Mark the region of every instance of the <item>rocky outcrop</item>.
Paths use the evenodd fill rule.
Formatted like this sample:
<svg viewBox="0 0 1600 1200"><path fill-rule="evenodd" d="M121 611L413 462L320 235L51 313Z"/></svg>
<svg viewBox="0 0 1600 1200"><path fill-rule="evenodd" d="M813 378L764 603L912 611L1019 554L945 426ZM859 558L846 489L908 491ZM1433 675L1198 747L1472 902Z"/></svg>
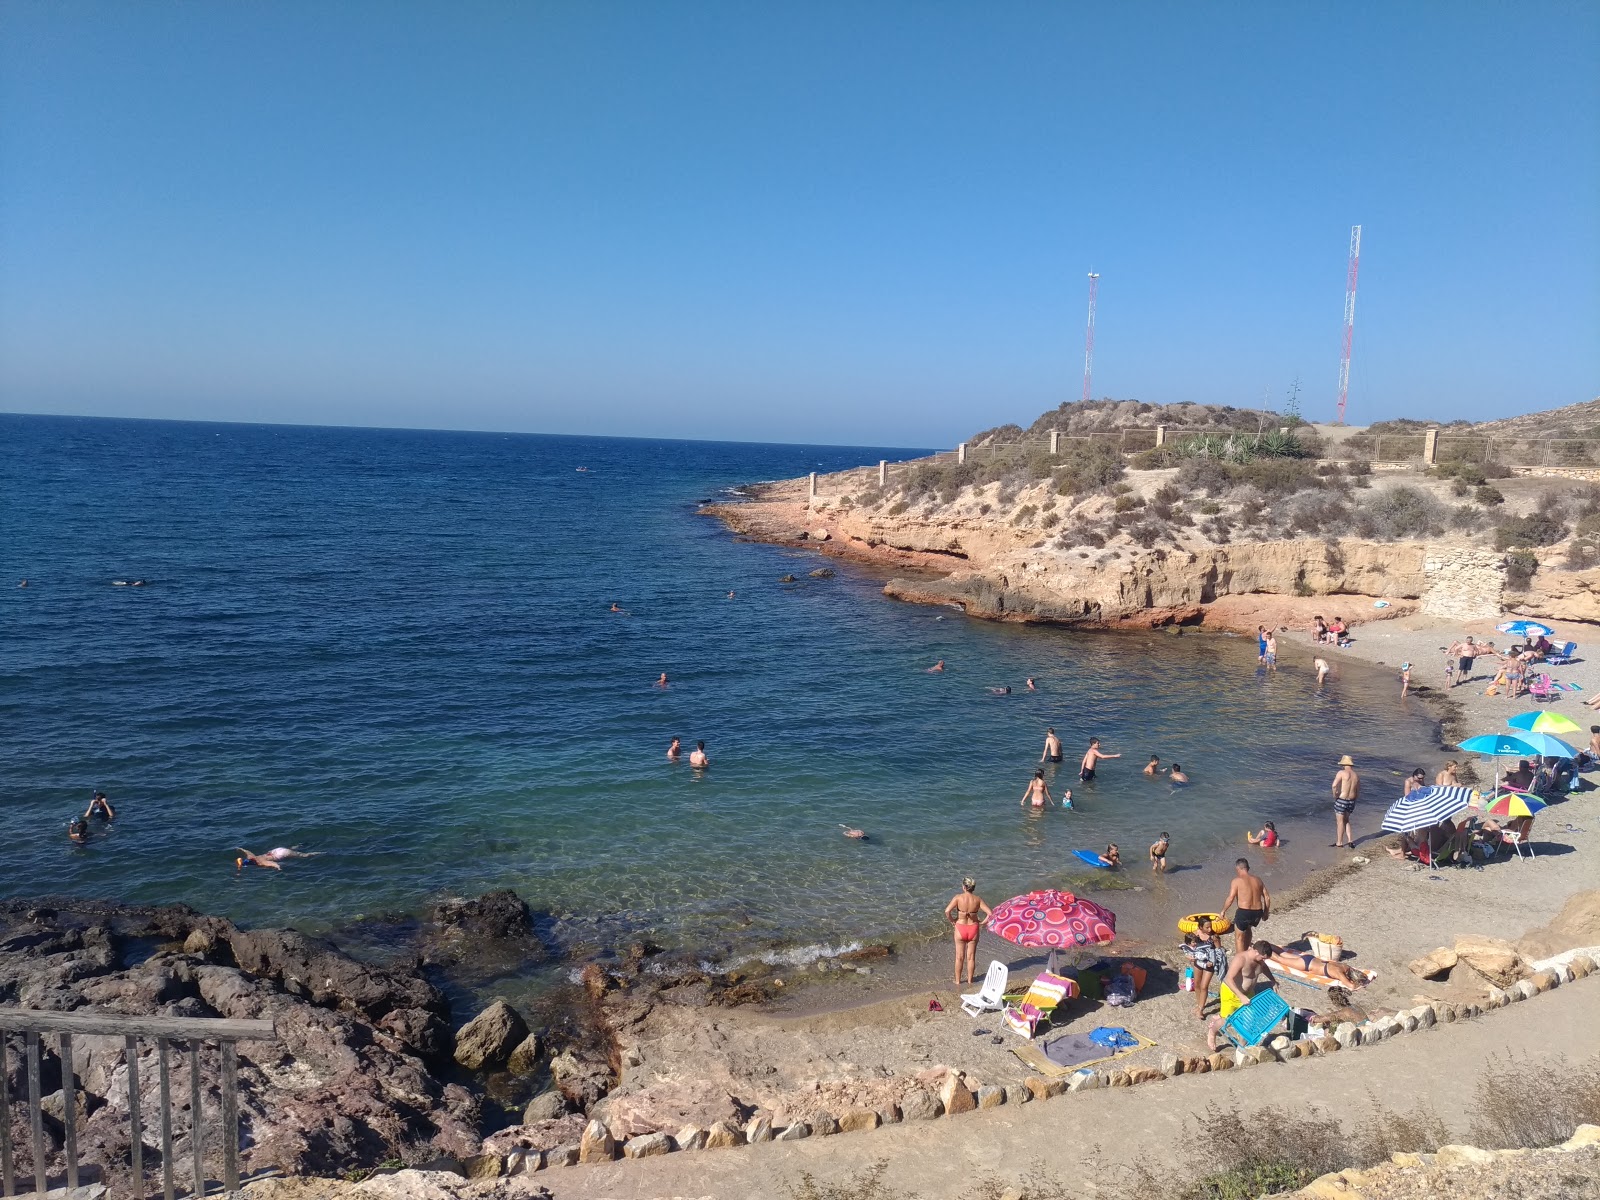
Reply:
<svg viewBox="0 0 1600 1200"><path fill-rule="evenodd" d="M1320 1176L1304 1188L1286 1195L1304 1200L1430 1200L1448 1195L1462 1200L1496 1200L1510 1196L1585 1197L1600 1194L1594 1183L1600 1176L1600 1126L1580 1125L1565 1144L1547 1149L1488 1150L1468 1145L1445 1145L1430 1153L1396 1153L1389 1161L1363 1169L1349 1169Z"/></svg>
<svg viewBox="0 0 1600 1200"><path fill-rule="evenodd" d="M449 965L456 976L478 984L549 960L553 951L538 934L535 917L524 900L509 889L500 889L475 898L448 898L433 904L421 935L422 951L426 962Z"/></svg>
<svg viewBox="0 0 1600 1200"><path fill-rule="evenodd" d="M496 1068L506 1063L514 1050L528 1037L528 1029L522 1017L505 1000L496 1000L457 1032L454 1056L456 1062L467 1069L476 1071Z"/></svg>

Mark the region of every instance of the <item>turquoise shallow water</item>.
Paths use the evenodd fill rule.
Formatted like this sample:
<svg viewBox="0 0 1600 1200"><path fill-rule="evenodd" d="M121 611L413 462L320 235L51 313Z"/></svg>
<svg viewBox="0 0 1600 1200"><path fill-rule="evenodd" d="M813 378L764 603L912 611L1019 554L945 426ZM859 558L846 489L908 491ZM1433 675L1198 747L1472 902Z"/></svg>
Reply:
<svg viewBox="0 0 1600 1200"><path fill-rule="evenodd" d="M989 624L884 599L879 578L837 563L837 579L810 581L811 557L735 540L694 508L731 485L906 456L906 451L0 416L0 730L0 895L75 894L145 902L181 901L250 922L334 928L362 915L417 912L433 894L512 886L550 918L551 935L575 952L643 934L719 957L768 947L884 936L929 923L963 873L977 873L992 898L1046 883L1096 884L1068 852L1116 840L1134 863L1162 828L1173 833L1175 861L1199 861L1261 819L1320 813L1337 754L1355 752L1376 784L1430 743L1431 722L1399 711L1388 689L1345 687L1314 696L1304 671L1257 672L1253 644L1234 639L1107 636ZM1068 745L1063 780L1091 733L1126 755L1077 792L1078 812L1025 813L1017 803L1051 723ZM110 793L120 816L85 848L67 843L63 824L97 786ZM234 872L232 846L299 845L326 853L278 872ZM702 776L663 757L670 736L707 740L714 765ZM1149 752L1182 762L1195 783L1181 790L1139 774ZM840 822L869 829L865 845L841 837Z"/></svg>

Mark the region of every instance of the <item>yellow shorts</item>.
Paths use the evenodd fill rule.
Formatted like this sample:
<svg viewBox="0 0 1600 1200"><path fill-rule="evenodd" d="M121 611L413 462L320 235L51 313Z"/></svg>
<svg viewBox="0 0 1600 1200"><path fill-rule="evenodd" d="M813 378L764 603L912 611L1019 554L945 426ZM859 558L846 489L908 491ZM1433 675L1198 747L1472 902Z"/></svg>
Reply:
<svg viewBox="0 0 1600 1200"><path fill-rule="evenodd" d="M1248 1003L1248 999L1242 998L1225 983L1221 983L1219 987L1220 997L1220 1015L1225 1020Z"/></svg>

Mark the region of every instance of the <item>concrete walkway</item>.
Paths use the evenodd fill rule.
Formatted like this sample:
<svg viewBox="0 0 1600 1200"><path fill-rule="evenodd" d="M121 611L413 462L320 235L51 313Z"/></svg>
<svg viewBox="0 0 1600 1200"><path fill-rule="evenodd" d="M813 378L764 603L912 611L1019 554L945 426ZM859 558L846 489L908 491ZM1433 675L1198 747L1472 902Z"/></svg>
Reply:
<svg viewBox="0 0 1600 1200"><path fill-rule="evenodd" d="M1473 1021L1446 1025L1323 1058L1171 1080L1139 1087L1068 1095L1043 1102L793 1143L769 1143L735 1150L679 1153L654 1159L540 1172L526 1180L549 1188L556 1200L639 1200L650 1197L705 1197L714 1200L784 1200L805 1171L825 1185L846 1182L880 1159L889 1161L887 1180L895 1190L931 1200L969 1196L976 1181L990 1176L1012 1183L1036 1161L1092 1197L1088 1182L1140 1159L1159 1168L1171 1147L1210 1106L1247 1113L1270 1106L1298 1113L1315 1104L1351 1122L1379 1103L1402 1112L1424 1103L1430 1105L1455 1137L1466 1135L1480 1066L1492 1055L1548 1061L1594 1054L1600 1018L1599 973L1524 1002L1486 1013Z"/></svg>

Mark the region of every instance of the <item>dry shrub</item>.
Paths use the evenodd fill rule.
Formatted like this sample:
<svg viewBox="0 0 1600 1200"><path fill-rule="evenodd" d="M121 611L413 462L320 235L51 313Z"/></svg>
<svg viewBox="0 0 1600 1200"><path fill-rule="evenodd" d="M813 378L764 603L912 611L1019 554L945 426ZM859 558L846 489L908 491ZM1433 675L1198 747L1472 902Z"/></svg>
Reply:
<svg viewBox="0 0 1600 1200"><path fill-rule="evenodd" d="M786 1185L789 1200L916 1200L912 1196L892 1188L884 1181L889 1167L887 1160L878 1160L846 1180L836 1183L821 1183L809 1172L802 1172L797 1185Z"/></svg>
<svg viewBox="0 0 1600 1200"><path fill-rule="evenodd" d="M1562 1063L1504 1060L1492 1054L1478 1078L1471 1137L1474 1144L1498 1149L1547 1147L1566 1141L1579 1123L1600 1124L1600 1057Z"/></svg>

